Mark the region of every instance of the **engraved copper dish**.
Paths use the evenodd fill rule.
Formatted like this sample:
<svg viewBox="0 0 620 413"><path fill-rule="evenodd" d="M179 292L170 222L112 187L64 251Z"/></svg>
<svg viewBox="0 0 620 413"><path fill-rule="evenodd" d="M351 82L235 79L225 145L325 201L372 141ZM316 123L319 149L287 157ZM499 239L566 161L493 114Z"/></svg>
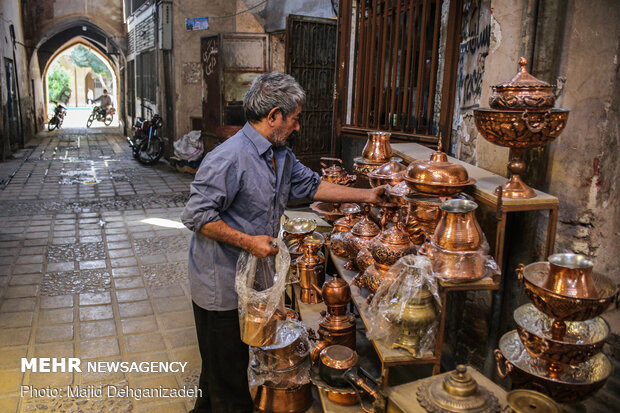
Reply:
<svg viewBox="0 0 620 413"><path fill-rule="evenodd" d="M345 241L345 236L351 229L361 218L359 214L361 210L358 204L345 204L345 206L341 207L341 211L345 216L336 220L330 236L331 246L331 251L341 257L346 256Z"/></svg>
<svg viewBox="0 0 620 413"><path fill-rule="evenodd" d="M506 398L509 407L513 413L563 413L560 407L557 403L547 396L541 393L532 390L522 389L516 389L507 393Z"/></svg>
<svg viewBox="0 0 620 413"><path fill-rule="evenodd" d="M526 266L520 265L517 269L517 274L524 287L531 302L542 312L555 319L551 335L556 339L562 339L566 330L565 321L584 321L599 316L617 298L618 288L610 279L600 274L592 273L591 278L597 292L598 298L579 298L562 295L543 287L550 272L550 262L536 262Z"/></svg>
<svg viewBox="0 0 620 413"><path fill-rule="evenodd" d="M573 403L580 402L591 396L603 386L612 372L612 364L604 354L600 353L583 363L573 366L567 365L557 377L549 377L546 360L531 357L527 352L515 329L505 334L499 341L499 348L494 351L498 373L503 378L509 376L516 387L521 387L537 391L546 394L559 403Z"/></svg>
<svg viewBox="0 0 620 413"><path fill-rule="evenodd" d="M322 167L321 171L322 175L322 179L328 182L341 185L348 186L355 184L357 176L353 174L348 174L344 168L342 160L338 158L322 157L320 161ZM325 162L331 162L330 166Z"/></svg>
<svg viewBox="0 0 620 413"><path fill-rule="evenodd" d="M421 357L420 348L423 337L428 333L428 327L437 319L438 315L437 305L433 296L427 287L423 287L418 293L403 306L399 300L393 300L388 310L387 316L392 323L401 327L401 332L399 336L392 346L395 348L402 348L408 351L415 357Z"/></svg>
<svg viewBox="0 0 620 413"><path fill-rule="evenodd" d="M367 161L377 163L384 163L389 161L392 157L392 152L390 142L391 132L386 132L372 131L368 133L368 138L362 152L362 158Z"/></svg>
<svg viewBox="0 0 620 413"><path fill-rule="evenodd" d="M351 231L345 236L345 247L349 261L345 264L345 268L352 270L355 269L355 265L354 260L359 252L364 248L369 248L372 239L379 234L380 230L378 226L369 218L370 206L364 206L365 213L362 219L352 227Z"/></svg>
<svg viewBox="0 0 620 413"><path fill-rule="evenodd" d="M432 154L429 161L414 161L409 164L404 178L411 190L425 195L446 196L452 196L462 191L466 187L475 184L475 179L469 177L467 171L463 166L449 161L447 156L442 150L441 141L437 152Z"/></svg>
<svg viewBox="0 0 620 413"><path fill-rule="evenodd" d="M493 91L489 99L489 106L493 109L522 111L527 110L539 111L551 109L555 102L554 87L548 83L536 78L526 71L528 60L522 56L519 61L519 72L509 81L491 87Z"/></svg>
<svg viewBox="0 0 620 413"><path fill-rule="evenodd" d="M479 251L454 251L442 250L434 247L432 240L427 249L423 247L426 254L431 261L433 272L440 275L442 279L451 282L472 282L484 278L485 274L485 265L486 257Z"/></svg>
<svg viewBox="0 0 620 413"><path fill-rule="evenodd" d="M427 412L436 413L500 413L500 406L498 398L484 387L478 385L468 372L466 365L458 365L455 370L442 379L427 380L420 385L417 390L417 398L419 403Z"/></svg>
<svg viewBox="0 0 620 413"><path fill-rule="evenodd" d="M272 413L302 413L309 409L313 402L312 393L312 383L305 383L307 384L292 386L274 386L265 384L254 388L250 388L250 392L254 405L258 411Z"/></svg>
<svg viewBox="0 0 620 413"><path fill-rule="evenodd" d="M559 254L554 254L548 257L550 268L549 274L546 279L542 287L561 295L579 298L598 298L598 293L592 279L593 262L585 256L580 254L564 253Z"/></svg>
<svg viewBox="0 0 620 413"><path fill-rule="evenodd" d="M442 202L440 198L436 197L429 197L424 195L410 194L403 197L409 204L409 211L405 228L413 242L419 245L423 243L426 238L431 238L435 231L436 226L441 216L441 211L439 208Z"/></svg>
<svg viewBox="0 0 620 413"><path fill-rule="evenodd" d="M404 180L404 173L407 169L407 167L398 161L391 160L372 172L368 174L369 182L372 188L383 185L395 185Z"/></svg>
<svg viewBox="0 0 620 413"><path fill-rule="evenodd" d="M599 317L579 322L566 322L567 328L564 337L559 340L554 339L551 332L554 320L538 310L533 304L526 304L514 310L514 319L517 325L517 332L526 350L531 357L544 359L548 363L549 375L553 376L562 370L562 364L576 365L584 362L600 352L610 331L609 326L605 320Z"/></svg>
<svg viewBox="0 0 620 413"><path fill-rule="evenodd" d="M286 221L282 226L285 236L296 239L301 241L303 239L307 236L314 232L318 224L313 220L305 218L294 218Z"/></svg>
<svg viewBox="0 0 620 413"><path fill-rule="evenodd" d="M440 206L441 216L434 232L433 239L436 245L445 250L454 251L473 251L478 249L482 242L483 236L482 231L475 217L475 211L478 206L475 202L461 199L452 199L443 202Z"/></svg>
<svg viewBox="0 0 620 413"><path fill-rule="evenodd" d="M511 174L510 180L502 186L502 196L507 198L528 199L536 196L534 190L525 184L519 176L524 172L526 167L525 163L521 158L522 150L546 145L555 139L563 130L566 125L569 113L569 109L551 109L545 112L515 111L506 111L480 108L474 110L474 119L476 127L481 135L488 141L497 145L512 148L512 158L508 163L508 169Z"/></svg>
<svg viewBox="0 0 620 413"><path fill-rule="evenodd" d="M399 259L406 255L415 254L416 248L403 228L397 212L392 218L394 225L384 230L371 241L369 249L374 259L376 266L386 270L394 264Z"/></svg>

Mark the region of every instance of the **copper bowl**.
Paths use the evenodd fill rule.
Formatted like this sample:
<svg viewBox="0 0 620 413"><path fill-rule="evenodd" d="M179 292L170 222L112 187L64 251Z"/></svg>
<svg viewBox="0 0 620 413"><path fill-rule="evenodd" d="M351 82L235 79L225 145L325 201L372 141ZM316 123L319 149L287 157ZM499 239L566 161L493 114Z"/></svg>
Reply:
<svg viewBox="0 0 620 413"><path fill-rule="evenodd" d="M309 409L313 402L312 393L312 383L308 383L291 387L264 385L249 389L255 408L261 412L278 413L301 413Z"/></svg>
<svg viewBox="0 0 620 413"><path fill-rule="evenodd" d="M485 274L485 265L486 257L479 251L451 251L439 249L431 243L425 250L427 256L431 259L433 272L440 275L441 278L450 282L472 282L484 278Z"/></svg>
<svg viewBox="0 0 620 413"><path fill-rule="evenodd" d="M485 139L497 145L519 149L532 148L546 145L555 139L563 130L566 125L569 113L569 109L551 109L546 112L512 111L479 108L474 110L474 118L476 127Z"/></svg>
<svg viewBox="0 0 620 413"><path fill-rule="evenodd" d="M410 163L405 174L404 179L411 190L423 194L441 196L449 196L454 195L460 192L467 186L475 184L475 179L469 178L467 171L463 166L449 161L447 155L441 151L441 143L437 152L432 154L429 161L414 161Z"/></svg>
<svg viewBox="0 0 620 413"><path fill-rule="evenodd" d="M598 294L598 298L579 298L562 295L544 288L543 286L550 272L550 264L546 262L537 262L524 266L520 266L516 271L525 288L527 294L531 301L539 310L558 321L584 321L599 316L617 298L618 288L610 279L600 274L592 273L592 280Z"/></svg>
<svg viewBox="0 0 620 413"><path fill-rule="evenodd" d="M557 363L575 365L585 362L600 352L610 331L608 323L600 317L580 322L568 322L566 334L561 340L554 339L551 333L554 320L538 310L533 304L526 304L521 306L514 311L514 319L517 325L518 334L529 355L535 358L542 358L553 365L550 366L551 371L563 369Z"/></svg>
<svg viewBox="0 0 620 413"><path fill-rule="evenodd" d="M389 185L393 186L404 180L404 173L407 169L407 167L401 163L395 160L391 160L368 174L368 179L372 188L383 185Z"/></svg>
<svg viewBox="0 0 620 413"><path fill-rule="evenodd" d="M516 387L528 388L548 395L557 402L564 403L573 403L580 402L591 396L603 386L612 372L612 364L604 354L600 353L583 363L573 366L568 366L555 378L548 377L547 362L542 359L533 358L528 354L519 338L517 331L513 330L505 334L499 341L499 349L494 350L498 373L503 378L509 376Z"/></svg>
<svg viewBox="0 0 620 413"><path fill-rule="evenodd" d="M300 239L300 240L313 233L317 226L317 223L313 220L306 218L296 218L287 220L282 226L282 229L286 236L293 238Z"/></svg>
<svg viewBox="0 0 620 413"><path fill-rule="evenodd" d="M519 71L511 80L492 87L493 92L489 99L489 106L494 109L509 110L547 110L552 108L555 102L554 87L546 82L538 79L528 73L526 68L527 62L527 58L521 57L519 61Z"/></svg>

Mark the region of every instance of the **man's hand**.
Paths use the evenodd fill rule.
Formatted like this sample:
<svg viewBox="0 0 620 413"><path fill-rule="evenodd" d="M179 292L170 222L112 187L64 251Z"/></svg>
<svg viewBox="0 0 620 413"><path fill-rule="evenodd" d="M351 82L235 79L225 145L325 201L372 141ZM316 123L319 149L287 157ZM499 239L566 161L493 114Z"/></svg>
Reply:
<svg viewBox="0 0 620 413"><path fill-rule="evenodd" d="M259 258L264 258L268 256L276 255L280 249L272 247L272 241L274 241L274 238L266 235L259 235L257 236L252 236L250 245L247 251L253 255Z"/></svg>
<svg viewBox="0 0 620 413"><path fill-rule="evenodd" d="M387 201L387 199L385 195L385 190L386 186L382 185L368 190L369 192L369 197L367 201L366 202L374 204L379 204L388 202Z"/></svg>

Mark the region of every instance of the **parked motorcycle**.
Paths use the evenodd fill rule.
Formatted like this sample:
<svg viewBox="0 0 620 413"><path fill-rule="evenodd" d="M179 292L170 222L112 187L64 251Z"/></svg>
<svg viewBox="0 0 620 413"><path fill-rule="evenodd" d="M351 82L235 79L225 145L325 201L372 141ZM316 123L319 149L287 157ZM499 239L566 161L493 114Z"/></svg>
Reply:
<svg viewBox="0 0 620 413"><path fill-rule="evenodd" d="M53 116L49 119L48 124L48 130L51 131L57 128L60 129L67 111L65 107L59 103L55 102L51 102L56 104Z"/></svg>
<svg viewBox="0 0 620 413"><path fill-rule="evenodd" d="M164 142L161 136L161 132L163 127L163 120L159 114L154 114L151 120L145 120L141 118L136 118L133 129L133 135L131 138L127 137L128 142L132 149L133 155L135 159L144 164L149 165L156 163L161 157L164 151Z"/></svg>
<svg viewBox="0 0 620 413"><path fill-rule="evenodd" d="M106 110L99 106L95 106L92 111L87 121L86 125L89 129L94 120L102 122L107 126L108 126L112 123L114 115L116 111L114 107L111 107Z"/></svg>

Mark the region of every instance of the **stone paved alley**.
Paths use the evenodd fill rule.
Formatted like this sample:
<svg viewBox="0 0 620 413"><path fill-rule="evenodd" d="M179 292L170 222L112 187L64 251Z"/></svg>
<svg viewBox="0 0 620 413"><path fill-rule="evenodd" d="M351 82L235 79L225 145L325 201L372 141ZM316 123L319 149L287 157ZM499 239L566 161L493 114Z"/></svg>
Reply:
<svg viewBox="0 0 620 413"><path fill-rule="evenodd" d="M16 159L0 164L0 266L0 412L62 411L69 412L129 411L146 412L185 412L193 405L189 399L160 399L92 398L74 399L66 397L45 400L19 397L20 385L31 385L36 387L102 383L127 384L131 387L159 387L178 388L197 385L199 361L186 270L189 233L180 223L179 216L188 194L191 176L176 173L164 162L152 167L143 166L133 159L123 136L114 128L70 129L41 134L15 155ZM182 374L84 373L20 373L20 357L77 357L83 360L168 361L188 361L189 372Z"/></svg>

